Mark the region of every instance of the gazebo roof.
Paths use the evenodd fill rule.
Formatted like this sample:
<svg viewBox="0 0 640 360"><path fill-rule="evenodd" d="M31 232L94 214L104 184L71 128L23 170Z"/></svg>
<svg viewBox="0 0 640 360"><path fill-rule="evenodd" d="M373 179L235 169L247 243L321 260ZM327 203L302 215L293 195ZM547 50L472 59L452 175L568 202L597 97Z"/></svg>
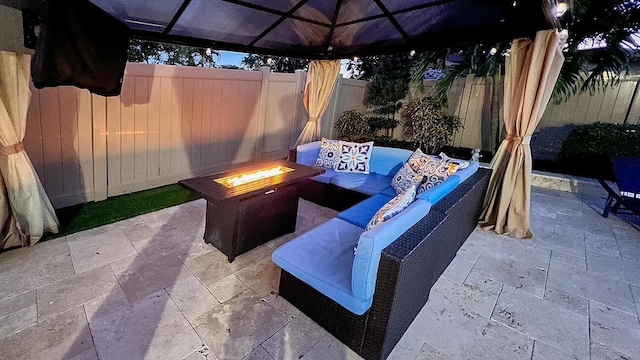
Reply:
<svg viewBox="0 0 640 360"><path fill-rule="evenodd" d="M555 0L284 0L90 0L128 26L136 37L165 42L240 51L315 59L329 59L437 48L461 44L498 41L533 35L535 31L551 27L549 13Z"/></svg>

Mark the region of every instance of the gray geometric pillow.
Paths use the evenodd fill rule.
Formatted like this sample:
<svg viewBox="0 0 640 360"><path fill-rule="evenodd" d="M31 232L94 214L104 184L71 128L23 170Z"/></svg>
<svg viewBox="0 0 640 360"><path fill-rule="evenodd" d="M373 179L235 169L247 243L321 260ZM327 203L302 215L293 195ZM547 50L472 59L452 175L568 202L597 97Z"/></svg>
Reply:
<svg viewBox="0 0 640 360"><path fill-rule="evenodd" d="M315 166L323 167L333 169L338 159L340 153L339 148L339 140L331 140L324 138L322 138L320 150L317 158L315 164Z"/></svg>
<svg viewBox="0 0 640 360"><path fill-rule="evenodd" d="M397 194L400 194L411 187L421 183L423 176L415 172L408 163L404 163L400 170L396 173L392 180L391 185L395 190Z"/></svg>

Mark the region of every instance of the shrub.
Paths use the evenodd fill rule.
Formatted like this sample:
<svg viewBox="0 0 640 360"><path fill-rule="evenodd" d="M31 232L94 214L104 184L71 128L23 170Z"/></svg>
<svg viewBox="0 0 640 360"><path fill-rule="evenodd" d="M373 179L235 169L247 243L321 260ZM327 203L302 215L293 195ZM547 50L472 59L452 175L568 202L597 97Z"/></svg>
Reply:
<svg viewBox="0 0 640 360"><path fill-rule="evenodd" d="M349 110L342 113L334 125L334 127L338 139L350 141L361 141L371 139L371 129L367 117L361 112L354 110Z"/></svg>
<svg viewBox="0 0 640 360"><path fill-rule="evenodd" d="M433 153L442 147L451 143L451 139L454 133L462 127L461 119L458 116L446 114L439 103L428 97L421 97L413 99L407 103L400 113L403 120L403 133L406 139L413 141L418 146L428 153Z"/></svg>
<svg viewBox="0 0 640 360"><path fill-rule="evenodd" d="M613 179L610 160L610 156L640 156L640 125L624 125L598 122L590 125L579 125L571 131L563 142L558 158L559 163L567 173L595 178L602 177L609 179Z"/></svg>
<svg viewBox="0 0 640 360"><path fill-rule="evenodd" d="M373 116L368 118L368 122L370 126L373 131L382 130L393 129L399 124L399 120L393 118L385 117L379 117Z"/></svg>

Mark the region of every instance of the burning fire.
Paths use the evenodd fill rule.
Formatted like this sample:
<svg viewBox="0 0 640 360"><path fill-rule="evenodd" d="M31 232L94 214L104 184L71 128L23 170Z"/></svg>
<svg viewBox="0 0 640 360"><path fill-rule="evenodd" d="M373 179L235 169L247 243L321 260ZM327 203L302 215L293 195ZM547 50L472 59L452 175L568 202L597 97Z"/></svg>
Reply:
<svg viewBox="0 0 640 360"><path fill-rule="evenodd" d="M278 166L273 168L267 169L263 169L249 172L239 175L228 176L223 178L217 179L215 181L227 187L232 187L237 186L251 182L275 176L288 172L294 171L295 170L290 168L281 166Z"/></svg>

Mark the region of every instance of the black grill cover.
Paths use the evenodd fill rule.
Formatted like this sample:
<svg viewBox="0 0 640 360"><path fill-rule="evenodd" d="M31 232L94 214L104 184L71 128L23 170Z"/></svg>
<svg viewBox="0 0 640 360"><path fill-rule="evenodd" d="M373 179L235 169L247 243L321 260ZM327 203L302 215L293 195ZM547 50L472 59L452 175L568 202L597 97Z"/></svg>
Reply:
<svg viewBox="0 0 640 360"><path fill-rule="evenodd" d="M110 15L86 0L49 0L41 14L41 28L31 66L31 74L36 88L50 87L62 85L74 85L100 95L108 96L119 95L126 62L129 37L129 28Z"/></svg>

